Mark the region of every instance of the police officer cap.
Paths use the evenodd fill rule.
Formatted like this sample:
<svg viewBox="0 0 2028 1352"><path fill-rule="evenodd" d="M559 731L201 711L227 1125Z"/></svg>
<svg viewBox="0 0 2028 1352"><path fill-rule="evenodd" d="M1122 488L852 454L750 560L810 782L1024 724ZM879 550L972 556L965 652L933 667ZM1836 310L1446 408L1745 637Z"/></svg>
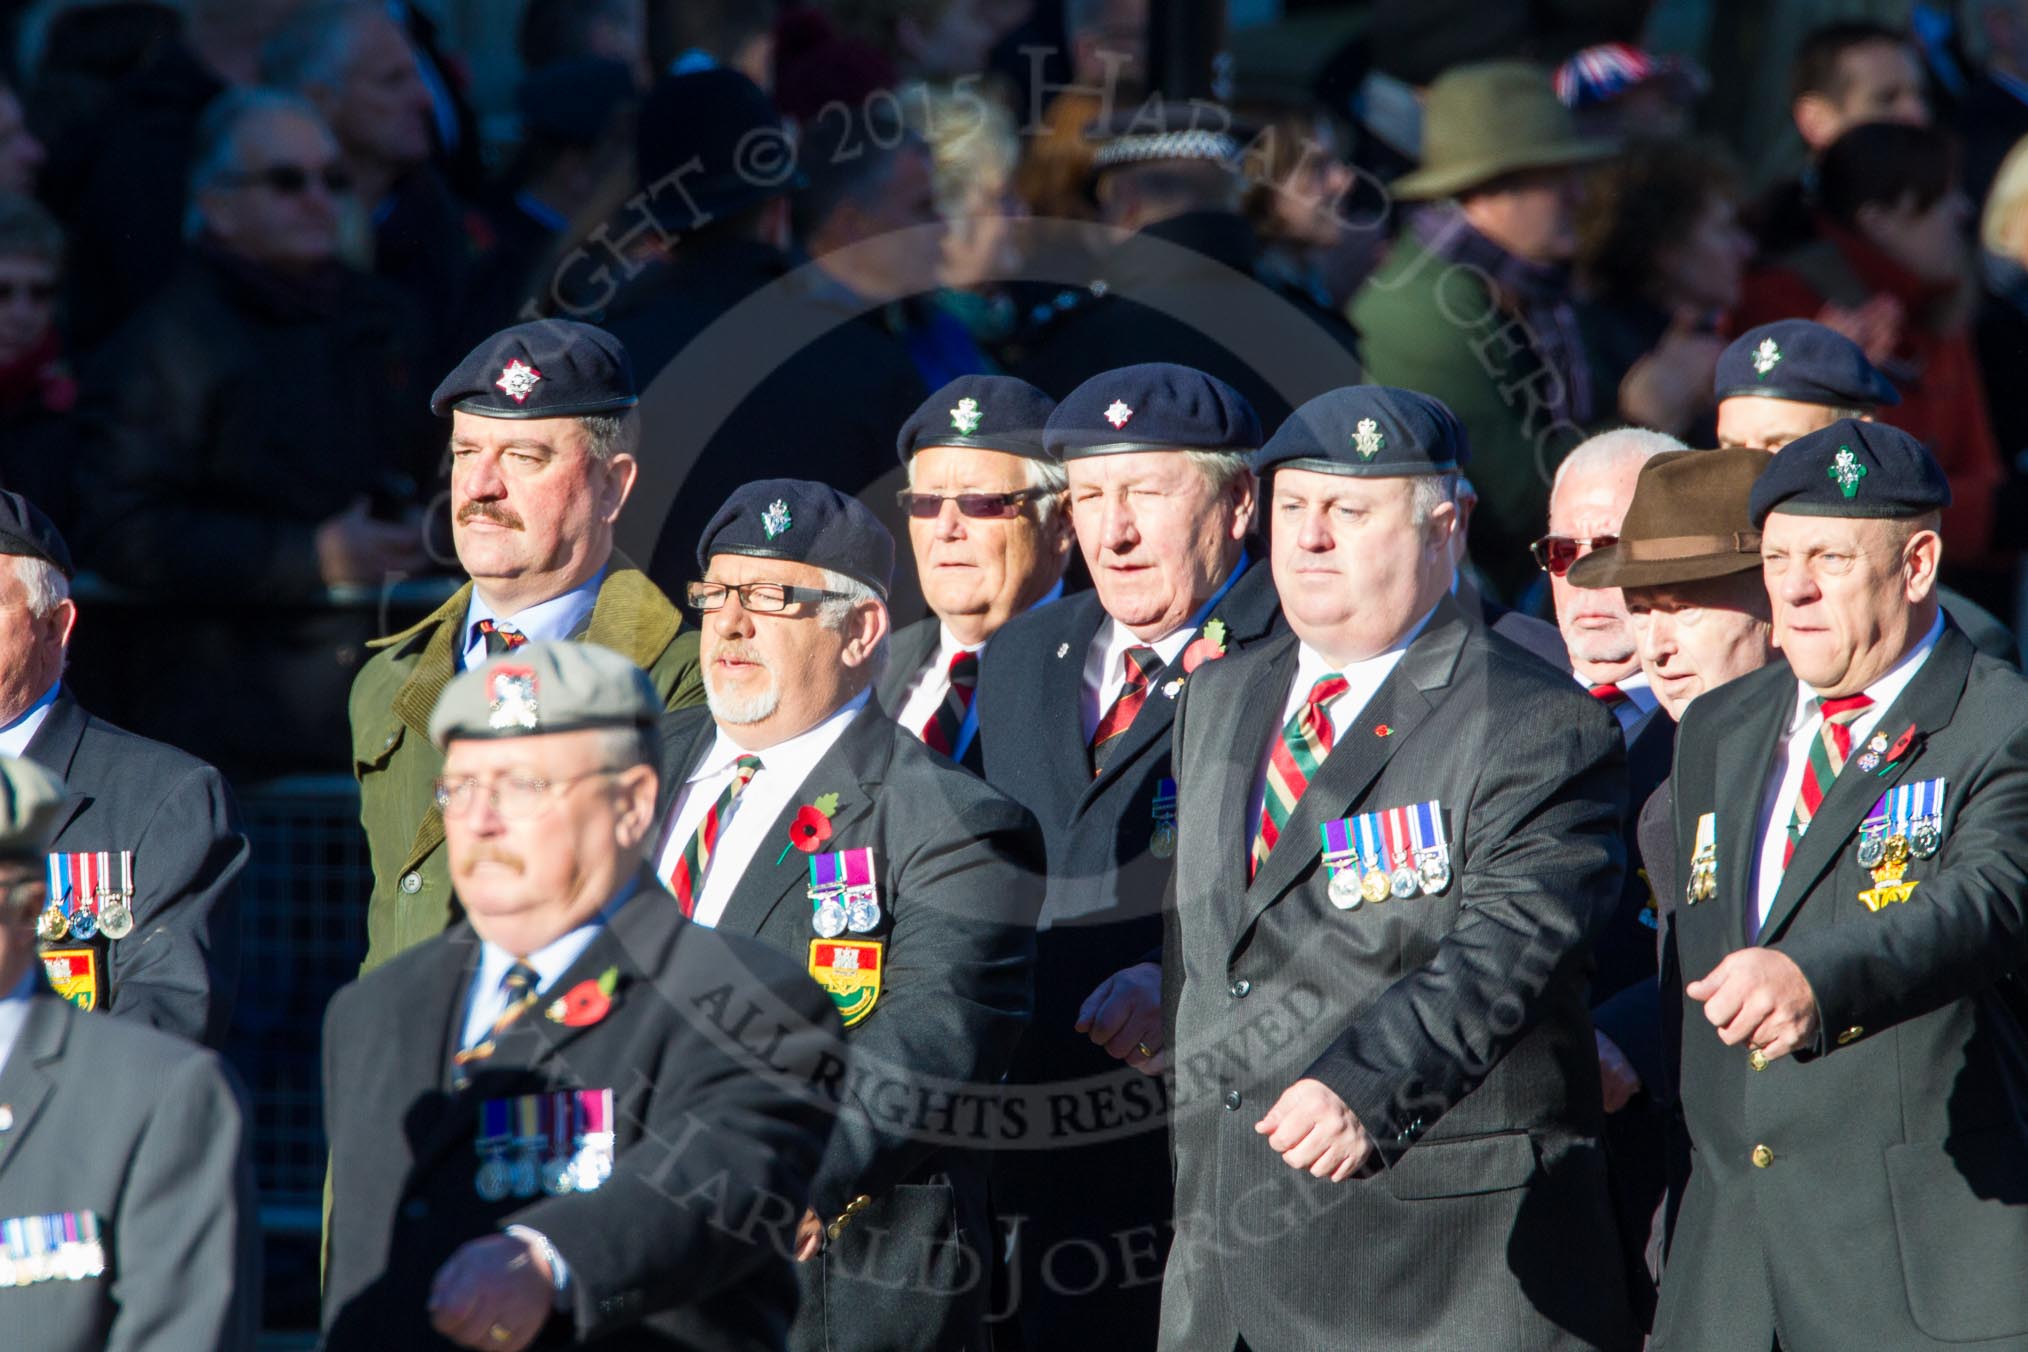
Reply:
<svg viewBox="0 0 2028 1352"><path fill-rule="evenodd" d="M736 490L707 524L696 552L699 569L707 571L714 554L734 554L794 561L844 574L873 588L884 600L889 593L895 554L894 536L859 500L821 483L791 479L772 479L753 482Z"/></svg>
<svg viewBox="0 0 2028 1352"><path fill-rule="evenodd" d="M1228 384L1204 372L1171 363L1143 363L1105 372L1082 383L1059 403L1044 428L1044 442L1049 454L1066 461L1104 454L1158 450L1185 450L1253 454L1263 440L1259 418L1247 400Z"/></svg>
<svg viewBox="0 0 2028 1352"><path fill-rule="evenodd" d="M54 525L43 512L19 493L0 491L0 555L36 558L53 565L68 579L75 574L66 544Z"/></svg>
<svg viewBox="0 0 2028 1352"><path fill-rule="evenodd" d="M1044 427L1056 404L1043 391L1024 381L1007 376L969 375L957 378L931 395L904 424L897 438L897 452L904 465L921 449L943 446L994 450L1039 460L1054 459L1044 444Z"/></svg>
<svg viewBox="0 0 2028 1352"><path fill-rule="evenodd" d="M1445 403L1416 391L1380 386L1343 387L1315 397L1295 410L1263 447L1255 462L1262 475L1279 466L1359 477L1401 477L1458 471L1470 462L1468 438L1462 425Z"/></svg>
<svg viewBox="0 0 2028 1352"><path fill-rule="evenodd" d="M34 762L9 756L0 756L0 858L39 861L55 831L57 814L65 796L64 786L55 776Z"/></svg>
<svg viewBox="0 0 2028 1352"><path fill-rule="evenodd" d="M1250 129L1234 126L1230 114L1224 107L1201 100L1161 101L1122 110L1109 119L1088 126L1084 138L1093 149L1092 170L1094 174L1115 168L1168 161L1195 161L1221 164L1236 171Z"/></svg>
<svg viewBox="0 0 2028 1352"><path fill-rule="evenodd" d="M624 656L595 644L567 641L540 641L500 654L448 682L430 715L429 736L440 750L452 739L533 736L600 728L644 728L655 724L663 710L649 677Z"/></svg>
<svg viewBox="0 0 2028 1352"><path fill-rule="evenodd" d="M1858 344L1823 325L1808 320L1790 319L1754 327L1735 340L1722 352L1715 369L1714 389L1717 400L1743 396L1759 396L1809 404L1870 410L1900 403L1900 396L1886 377L1869 361Z"/></svg>
<svg viewBox="0 0 2028 1352"><path fill-rule="evenodd" d="M431 399L432 413L446 417L453 409L490 418L527 419L615 414L638 403L630 360L620 340L601 328L568 319L540 319L509 327L481 342L438 387Z"/></svg>
<svg viewBox="0 0 2028 1352"><path fill-rule="evenodd" d="M1784 445L1754 484L1750 500L1751 523L1758 530L1770 513L1855 518L1905 518L1939 510L1951 504L1951 490L1939 464L1921 441L1903 430L1881 423L1843 419Z"/></svg>

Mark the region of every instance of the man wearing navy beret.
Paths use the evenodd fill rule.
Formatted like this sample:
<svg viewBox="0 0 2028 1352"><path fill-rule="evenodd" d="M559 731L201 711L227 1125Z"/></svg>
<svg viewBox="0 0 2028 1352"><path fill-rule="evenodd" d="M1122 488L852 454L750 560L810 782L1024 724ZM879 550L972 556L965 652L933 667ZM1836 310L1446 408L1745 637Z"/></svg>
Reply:
<svg viewBox="0 0 2028 1352"><path fill-rule="evenodd" d="M1163 1349L1637 1348L1597 1139L1602 1117L1581 958L1618 898L1623 751L1615 719L1570 679L1468 620L1450 593L1460 424L1443 404L1415 392L1370 386L1341 389L1304 404L1262 449L1273 575L1291 633L1197 673L1183 692L1174 727L1179 849L1164 952L1164 1011L1170 1022L1177 1233L1162 1283Z"/></svg>
<svg viewBox="0 0 2028 1352"><path fill-rule="evenodd" d="M974 701L980 664L988 641L1010 618L1059 596L1073 543L1063 466L1044 446L1043 428L1055 405L1041 390L1009 376L960 376L929 397L899 433L897 449L910 477L900 494L919 582L933 614L895 634L890 664L878 684L876 697L905 730L976 772L981 766Z"/></svg>
<svg viewBox="0 0 2028 1352"><path fill-rule="evenodd" d="M986 778L1038 816L1048 839L1049 884L1037 941L1036 1016L1009 1079L1025 1086L1085 1085L1020 1148L1003 1151L995 1162L995 1203L1015 1236L1014 1301L1028 1346L1152 1347L1160 1297L1153 1275L1170 1231L1169 1184L1158 1076L1161 1068L1160 911L1177 843L1169 735L1177 698L1194 674L1266 637L1279 614L1271 575L1247 544L1255 517L1255 478L1248 461L1262 439L1256 412L1232 387L1196 369L1149 362L1099 374L1071 391L1047 421L1045 445L1064 460L1076 537L1095 587L1010 621L995 639L982 674L978 703Z"/></svg>
<svg viewBox="0 0 2028 1352"><path fill-rule="evenodd" d="M778 478L744 485L712 516L698 545L689 603L704 615L701 648L709 710L683 710L665 717L655 874L694 923L756 937L802 963L839 1009L851 1057L813 1089L837 1105L838 1124L815 1177L808 1210L792 1220L801 1298L787 1345L798 1352L935 1352L978 1345L994 1248L986 1213L984 1148L1003 1134L997 1091L1028 1015L1042 844L1033 816L896 725L870 696L887 648L894 538L859 501L823 484Z"/></svg>
<svg viewBox="0 0 2028 1352"><path fill-rule="evenodd" d="M532 640L581 639L614 649L648 672L669 709L699 702L697 640L671 602L613 543L614 526L636 480L639 433L632 370L624 347L609 332L573 320L545 319L512 326L481 342L435 391L430 409L450 421L450 521L458 560L472 580L423 621L368 645L378 650L359 672L349 696L354 762L375 882L368 908L368 970L447 928L458 916L442 851L443 823L431 794L443 758L425 735L429 711L452 676Z"/></svg>
<svg viewBox="0 0 2028 1352"><path fill-rule="evenodd" d="M2012 669L1979 653L1938 606L1939 514L1952 498L1941 469L1920 441L1883 424L1843 419L1785 444L1753 486L1750 501L1781 660L1699 697L1683 714L1672 781L1677 871L1687 882L1673 922L1683 990L1680 1100L1695 1154L1665 1266L1653 1346L1675 1352L1780 1346L1795 1352L1856 1348L2028 1347L2028 1198L2020 1186L2028 1139L2028 1016L2016 984L2028 947L2021 897L2028 872L2028 687Z"/></svg>

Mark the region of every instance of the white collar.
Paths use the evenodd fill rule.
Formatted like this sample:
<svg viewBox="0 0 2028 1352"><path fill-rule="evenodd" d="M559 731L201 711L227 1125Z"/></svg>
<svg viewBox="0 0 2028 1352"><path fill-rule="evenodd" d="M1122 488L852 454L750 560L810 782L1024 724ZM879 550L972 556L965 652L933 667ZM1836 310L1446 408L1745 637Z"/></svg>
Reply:
<svg viewBox="0 0 2028 1352"><path fill-rule="evenodd" d="M475 584L470 597L462 638L468 648L473 626L483 619L489 619L523 634L531 641L550 641L568 639L580 629L593 611L607 570L603 568L588 581L559 595L525 607L511 615L502 616L492 609Z"/></svg>
<svg viewBox="0 0 2028 1352"><path fill-rule="evenodd" d="M810 773L843 733L852 720L869 702L871 687L862 690L819 723L799 734L758 752L749 751L732 740L723 727L718 728L711 749L685 781L690 784L723 774L742 756L757 755L769 776L790 775L798 783Z"/></svg>
<svg viewBox="0 0 2028 1352"><path fill-rule="evenodd" d="M1944 628L1943 614L1941 608L1924 637L1887 672L1862 691L1873 701L1869 713L1881 714L1895 702L1931 653ZM1788 731L1791 737L1817 716L1818 692L1798 678L1798 696Z"/></svg>

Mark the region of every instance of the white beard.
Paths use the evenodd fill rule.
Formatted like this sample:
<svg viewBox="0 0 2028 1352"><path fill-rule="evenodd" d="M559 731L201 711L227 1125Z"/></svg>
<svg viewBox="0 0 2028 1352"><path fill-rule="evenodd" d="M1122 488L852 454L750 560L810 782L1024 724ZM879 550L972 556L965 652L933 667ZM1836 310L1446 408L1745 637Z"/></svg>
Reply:
<svg viewBox="0 0 2028 1352"><path fill-rule="evenodd" d="M707 669L704 679L708 707L716 722L736 726L753 724L768 718L777 710L780 698L780 686L772 681L766 689L744 698L722 693L714 688L712 677Z"/></svg>

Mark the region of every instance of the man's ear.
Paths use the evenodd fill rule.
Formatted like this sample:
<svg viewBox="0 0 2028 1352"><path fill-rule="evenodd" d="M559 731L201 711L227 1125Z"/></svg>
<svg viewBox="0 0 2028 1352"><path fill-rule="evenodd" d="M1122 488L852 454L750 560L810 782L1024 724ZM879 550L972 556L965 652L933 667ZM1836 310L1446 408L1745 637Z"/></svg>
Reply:
<svg viewBox="0 0 2028 1352"><path fill-rule="evenodd" d="M1792 119L1805 144L1813 152L1822 151L1836 139L1843 125L1843 118L1833 103L1821 94L1809 93L1798 97L1792 104Z"/></svg>

